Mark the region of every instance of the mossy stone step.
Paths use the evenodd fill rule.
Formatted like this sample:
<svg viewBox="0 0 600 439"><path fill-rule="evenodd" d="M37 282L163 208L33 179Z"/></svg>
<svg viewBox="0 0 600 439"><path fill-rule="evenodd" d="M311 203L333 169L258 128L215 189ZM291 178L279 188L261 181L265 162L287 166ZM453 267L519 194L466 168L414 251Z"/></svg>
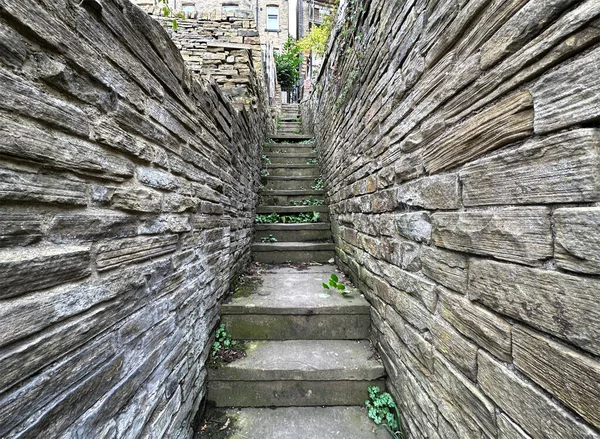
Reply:
<svg viewBox="0 0 600 439"><path fill-rule="evenodd" d="M257 214L267 214L275 212L279 214L292 214L314 212L325 213L329 213L329 207L325 205L319 206L285 206L267 205L257 206Z"/></svg>
<svg viewBox="0 0 600 439"><path fill-rule="evenodd" d="M365 340L360 342L345 340L291 340L287 341L266 341L249 343L246 357L209 371L209 390L208 399L221 407L323 406L334 405L357 405L364 402L366 389L371 385L382 385L385 372L382 363L375 359L369 342Z"/></svg>
<svg viewBox="0 0 600 439"><path fill-rule="evenodd" d="M290 153L286 154L280 153L276 153L272 154L267 154L271 164L266 166L269 167L272 165L307 165L309 161L317 159L317 154L313 153Z"/></svg>
<svg viewBox="0 0 600 439"><path fill-rule="evenodd" d="M391 439L391 435L381 427L373 434L374 422L368 418L367 410L363 407L357 406L334 406L332 407L291 407L269 408L241 408L227 409L220 420L219 425L223 425L227 419L231 419L230 430L231 434L230 439L330 439L334 438L343 439Z"/></svg>
<svg viewBox="0 0 600 439"><path fill-rule="evenodd" d="M315 157L317 156L313 152L314 148L314 144L300 144L296 145L295 144L284 144L269 144L263 147L263 154L267 155L271 160L281 153L281 155L294 154L304 154L311 155Z"/></svg>
<svg viewBox="0 0 600 439"><path fill-rule="evenodd" d="M293 202L302 203L303 201L311 198L319 200L324 200L326 199L324 191L318 191L310 189L311 190L263 190L260 194L260 203L263 205L268 205L289 206Z"/></svg>
<svg viewBox="0 0 600 439"><path fill-rule="evenodd" d="M276 243L254 243L251 248L253 260L260 263L277 264L288 262L311 262L324 263L334 258L335 245L331 243L297 242L278 242Z"/></svg>
<svg viewBox="0 0 600 439"><path fill-rule="evenodd" d="M283 224L256 224L255 242L262 242L262 238L271 236L279 242L299 242L322 241L331 241L331 225L327 222L319 222L321 223Z"/></svg>
<svg viewBox="0 0 600 439"><path fill-rule="evenodd" d="M310 190L316 183L317 178L313 177L299 177L277 176L269 176L267 177L263 177L262 181L264 186L264 190L268 191L275 190Z"/></svg>
<svg viewBox="0 0 600 439"><path fill-rule="evenodd" d="M271 135L270 138L276 142L287 142L291 141L295 142L299 142L313 139L313 135L303 134L274 134L276 135Z"/></svg>
<svg viewBox="0 0 600 439"><path fill-rule="evenodd" d="M308 164L272 164L266 166L266 170L273 176L301 176L317 178L320 176L320 169L319 165L315 164L310 165Z"/></svg>
<svg viewBox="0 0 600 439"><path fill-rule="evenodd" d="M320 266L306 267L301 270L294 268L267 266L261 284L239 291L234 299L222 306L222 320L226 325L229 333L235 338L245 340L288 340L297 339L314 340L318 339L353 340L365 339L369 336L370 322L370 308L368 302L358 294L343 297L334 291L325 290L322 286L334 272L342 282L347 282L345 276L333 265L325 264Z"/></svg>

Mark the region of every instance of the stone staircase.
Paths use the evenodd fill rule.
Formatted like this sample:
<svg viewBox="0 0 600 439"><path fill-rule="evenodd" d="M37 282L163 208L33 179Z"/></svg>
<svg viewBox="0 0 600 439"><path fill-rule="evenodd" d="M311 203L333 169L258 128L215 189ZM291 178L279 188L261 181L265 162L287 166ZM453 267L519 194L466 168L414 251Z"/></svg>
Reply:
<svg viewBox="0 0 600 439"><path fill-rule="evenodd" d="M258 224L256 228L256 242L252 248L255 262L272 263L313 261L323 263L334 258L334 245L331 240L329 217L329 209L326 203L322 205L301 205L306 200L325 200L324 191L312 189L320 177L320 168L316 162L317 156L314 143L309 143L313 137L303 134L298 105L284 106L277 133L271 138L273 142L264 147L264 154L268 157L270 162L267 166L268 176L264 177L264 187L261 193L261 201L257 209L257 214L268 214L276 212L281 216L294 216L300 214L318 213L318 221L309 223L294 223ZM262 239L271 236L278 241L262 243Z"/></svg>
<svg viewBox="0 0 600 439"><path fill-rule="evenodd" d="M277 171L269 176L258 212L284 215L313 210L320 212L319 222L304 224L257 224L257 241L253 247L254 260L265 263L292 261L297 264L264 265L260 283L252 290L222 306L222 321L235 339L247 341L247 356L209 372L208 399L226 410L226 416L236 419L231 438L266 439L301 438L312 439L337 437L346 439L389 438L383 429L373 433L373 423L368 419L366 409L362 408L370 385L384 386L385 370L369 342L370 310L368 302L357 293L344 298L333 290L325 290L322 286L334 272L343 282L346 277L327 261L334 256L327 206L290 207L290 201L300 202L310 196L323 200L324 193L310 188L318 174L318 165L305 166L302 162L316 157L312 146L291 142L289 135L298 136L295 142L310 138L299 134L275 134L274 139L284 142L271 145L266 152ZM278 240L274 243L261 243L261 237L270 234ZM297 113L290 111L286 113L289 117Z"/></svg>

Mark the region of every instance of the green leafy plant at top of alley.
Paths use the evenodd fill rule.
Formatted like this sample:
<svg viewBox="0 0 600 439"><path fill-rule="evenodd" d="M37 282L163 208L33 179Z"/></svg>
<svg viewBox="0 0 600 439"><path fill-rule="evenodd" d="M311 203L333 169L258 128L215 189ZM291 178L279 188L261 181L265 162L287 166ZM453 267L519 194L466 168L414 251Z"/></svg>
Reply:
<svg viewBox="0 0 600 439"><path fill-rule="evenodd" d="M382 392L378 386L369 386L368 389L369 399L364 402L368 410L368 415L374 422L387 430L391 434L394 439L403 439L403 435L401 423L401 418L396 404L390 394L386 392Z"/></svg>
<svg viewBox="0 0 600 439"><path fill-rule="evenodd" d="M229 363L245 356L245 345L242 343L232 339L231 335L227 333L225 324L220 324L217 329L215 335L215 340L212 345L210 366L214 368L218 367L221 363Z"/></svg>
<svg viewBox="0 0 600 439"><path fill-rule="evenodd" d="M328 290L330 289L334 289L338 291L340 295L345 296L351 295L351 291L347 290L345 285L341 283L339 283L339 279L337 275L334 274L333 273L327 283L322 284L323 288Z"/></svg>
<svg viewBox="0 0 600 439"><path fill-rule="evenodd" d="M275 52L274 56L276 69L277 80L283 91L289 91L297 84L300 78L300 74L299 67L301 62L300 49L295 40L290 36L284 45L284 49L281 54Z"/></svg>

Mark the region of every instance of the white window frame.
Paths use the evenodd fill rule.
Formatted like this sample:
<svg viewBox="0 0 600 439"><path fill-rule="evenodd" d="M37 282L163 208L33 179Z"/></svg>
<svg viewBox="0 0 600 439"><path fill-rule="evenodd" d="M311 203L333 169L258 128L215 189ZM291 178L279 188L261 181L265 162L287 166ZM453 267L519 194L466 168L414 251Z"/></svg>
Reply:
<svg viewBox="0 0 600 439"><path fill-rule="evenodd" d="M267 5L266 7L267 19L266 30L271 31L280 31L280 23L279 6L275 5ZM273 21L275 19L275 27L272 27Z"/></svg>
<svg viewBox="0 0 600 439"><path fill-rule="evenodd" d="M236 5L230 4L228 5L223 5L223 13L226 14L229 12L234 12L238 10L240 6Z"/></svg>

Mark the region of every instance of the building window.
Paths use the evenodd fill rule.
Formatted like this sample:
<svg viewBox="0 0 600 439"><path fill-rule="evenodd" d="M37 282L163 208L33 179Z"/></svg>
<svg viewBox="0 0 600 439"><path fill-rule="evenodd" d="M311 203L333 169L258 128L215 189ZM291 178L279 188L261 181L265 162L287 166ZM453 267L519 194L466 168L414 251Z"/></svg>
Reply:
<svg viewBox="0 0 600 439"><path fill-rule="evenodd" d="M318 23L322 22L321 21L321 17L320 10L319 8L314 8L314 21Z"/></svg>
<svg viewBox="0 0 600 439"><path fill-rule="evenodd" d="M279 31L279 7L277 6L267 6L267 30L275 31Z"/></svg>
<svg viewBox="0 0 600 439"><path fill-rule="evenodd" d="M184 13L194 13L196 12L196 8L194 4L183 4L182 8Z"/></svg>
<svg viewBox="0 0 600 439"><path fill-rule="evenodd" d="M223 8L223 12L226 16L228 12L234 12L238 10L238 6L236 5L224 5Z"/></svg>

